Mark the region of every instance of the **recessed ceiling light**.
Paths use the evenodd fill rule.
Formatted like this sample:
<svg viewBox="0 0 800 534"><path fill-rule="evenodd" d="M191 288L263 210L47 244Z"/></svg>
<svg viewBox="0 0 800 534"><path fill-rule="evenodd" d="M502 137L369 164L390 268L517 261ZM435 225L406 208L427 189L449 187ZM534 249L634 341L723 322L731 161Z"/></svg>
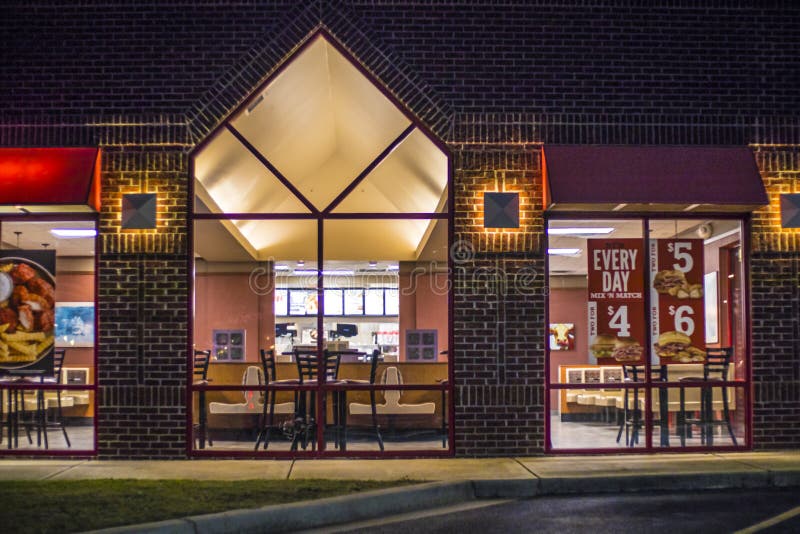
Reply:
<svg viewBox="0 0 800 534"><path fill-rule="evenodd" d="M548 228L547 233L551 235L598 235L609 234L616 229L612 227L567 227L563 228Z"/></svg>
<svg viewBox="0 0 800 534"><path fill-rule="evenodd" d="M577 248L548 248L547 253L551 255L573 256L577 256L581 254L581 249Z"/></svg>
<svg viewBox="0 0 800 534"><path fill-rule="evenodd" d="M95 229L85 228L53 228L55 229L50 229L50 233L57 237L62 238L77 238L94 237L97 233Z"/></svg>
<svg viewBox="0 0 800 534"><path fill-rule="evenodd" d="M350 276L354 275L354 271L350 270L323 270L321 274L328 276L333 276L337 275L344 276ZM296 276L316 276L318 273L318 271L314 269L296 269L293 274Z"/></svg>
<svg viewBox="0 0 800 534"><path fill-rule="evenodd" d="M289 271L290 269L288 266L284 265L276 265L272 268L276 271Z"/></svg>

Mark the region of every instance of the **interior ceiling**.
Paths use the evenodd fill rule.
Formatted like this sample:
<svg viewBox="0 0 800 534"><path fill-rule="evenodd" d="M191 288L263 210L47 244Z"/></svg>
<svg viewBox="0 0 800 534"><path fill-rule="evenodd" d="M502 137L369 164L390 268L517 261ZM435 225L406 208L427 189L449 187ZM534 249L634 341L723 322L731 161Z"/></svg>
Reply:
<svg viewBox="0 0 800 534"><path fill-rule="evenodd" d="M322 211L412 124L408 118L360 71L321 35L301 52L261 93L254 95L247 108L230 119L229 124L318 210ZM336 213L433 213L445 210L448 158L422 131L414 128L331 212ZM307 213L311 211L232 133L225 128L194 157L198 212L225 213ZM196 228L195 252L209 261L312 259L316 256L316 222L293 220L275 221L253 220L228 223L201 221ZM435 225L429 221L411 220L326 221L325 239L326 260L356 260L387 259L406 261L418 260Z"/></svg>
<svg viewBox="0 0 800 534"><path fill-rule="evenodd" d="M56 250L56 256L65 256L77 257L94 255L95 247L95 241L94 237L86 238L58 238L49 231L55 228L66 228L95 229L95 224L90 221L56 221L38 222L5 220L0 227L2 238L0 242L0 246L3 250L14 249L42 250L47 249ZM19 231L19 236L15 233Z"/></svg>
<svg viewBox="0 0 800 534"><path fill-rule="evenodd" d="M548 248L575 248L580 250L579 254L569 256L549 255L549 272L551 276L563 276L588 275L587 256L587 240L593 238L637 238L642 239L642 221L637 219L576 221L572 220L550 220L549 228L609 227L614 229L611 233L604 235L548 235ZM700 225L710 223L712 234L706 239L711 239L739 228L739 222L735 220L686 220L674 219L664 220L650 219L650 239L664 239L677 237L692 238L699 238L697 231Z"/></svg>

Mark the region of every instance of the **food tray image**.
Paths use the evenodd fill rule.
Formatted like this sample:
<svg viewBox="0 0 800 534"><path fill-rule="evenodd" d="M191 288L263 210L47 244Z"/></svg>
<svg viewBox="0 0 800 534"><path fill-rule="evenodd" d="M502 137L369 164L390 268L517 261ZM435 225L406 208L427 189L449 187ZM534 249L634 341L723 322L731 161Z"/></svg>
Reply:
<svg viewBox="0 0 800 534"><path fill-rule="evenodd" d="M55 283L53 275L44 267L31 259L20 257L2 257L0 261L0 365L4 368L26 367L39 361L50 353L54 345L55 297Z"/></svg>

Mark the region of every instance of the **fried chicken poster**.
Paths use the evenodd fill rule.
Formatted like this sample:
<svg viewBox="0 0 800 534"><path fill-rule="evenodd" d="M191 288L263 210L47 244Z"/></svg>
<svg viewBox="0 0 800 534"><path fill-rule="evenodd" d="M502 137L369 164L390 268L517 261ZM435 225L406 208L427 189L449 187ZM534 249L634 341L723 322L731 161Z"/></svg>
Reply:
<svg viewBox="0 0 800 534"><path fill-rule="evenodd" d="M641 239L589 239L587 244L588 250L588 308L590 363L607 364L622 364L644 363L643 343L645 335L644 275L645 263L644 245Z"/></svg>
<svg viewBox="0 0 800 534"><path fill-rule="evenodd" d="M700 363L705 361L704 291L703 286L704 272L703 239L659 239L650 241L651 314L651 330L653 342L653 364Z"/></svg>
<svg viewBox="0 0 800 534"><path fill-rule="evenodd" d="M55 315L55 251L2 250L0 254L0 368L11 369L40 369L46 373L53 373L53 358Z"/></svg>

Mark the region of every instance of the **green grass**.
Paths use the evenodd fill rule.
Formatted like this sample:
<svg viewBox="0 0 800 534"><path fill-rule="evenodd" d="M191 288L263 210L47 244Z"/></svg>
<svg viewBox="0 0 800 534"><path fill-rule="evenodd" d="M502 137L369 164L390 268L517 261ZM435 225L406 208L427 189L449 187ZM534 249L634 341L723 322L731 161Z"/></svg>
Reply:
<svg viewBox="0 0 800 534"><path fill-rule="evenodd" d="M410 484L415 481L283 480L203 481L191 480L138 480L109 479L103 480L47 481L3 481L0 485L0 531L6 534L19 532L32 533L67 533L171 519L243 508L255 508L268 505L316 499Z"/></svg>

